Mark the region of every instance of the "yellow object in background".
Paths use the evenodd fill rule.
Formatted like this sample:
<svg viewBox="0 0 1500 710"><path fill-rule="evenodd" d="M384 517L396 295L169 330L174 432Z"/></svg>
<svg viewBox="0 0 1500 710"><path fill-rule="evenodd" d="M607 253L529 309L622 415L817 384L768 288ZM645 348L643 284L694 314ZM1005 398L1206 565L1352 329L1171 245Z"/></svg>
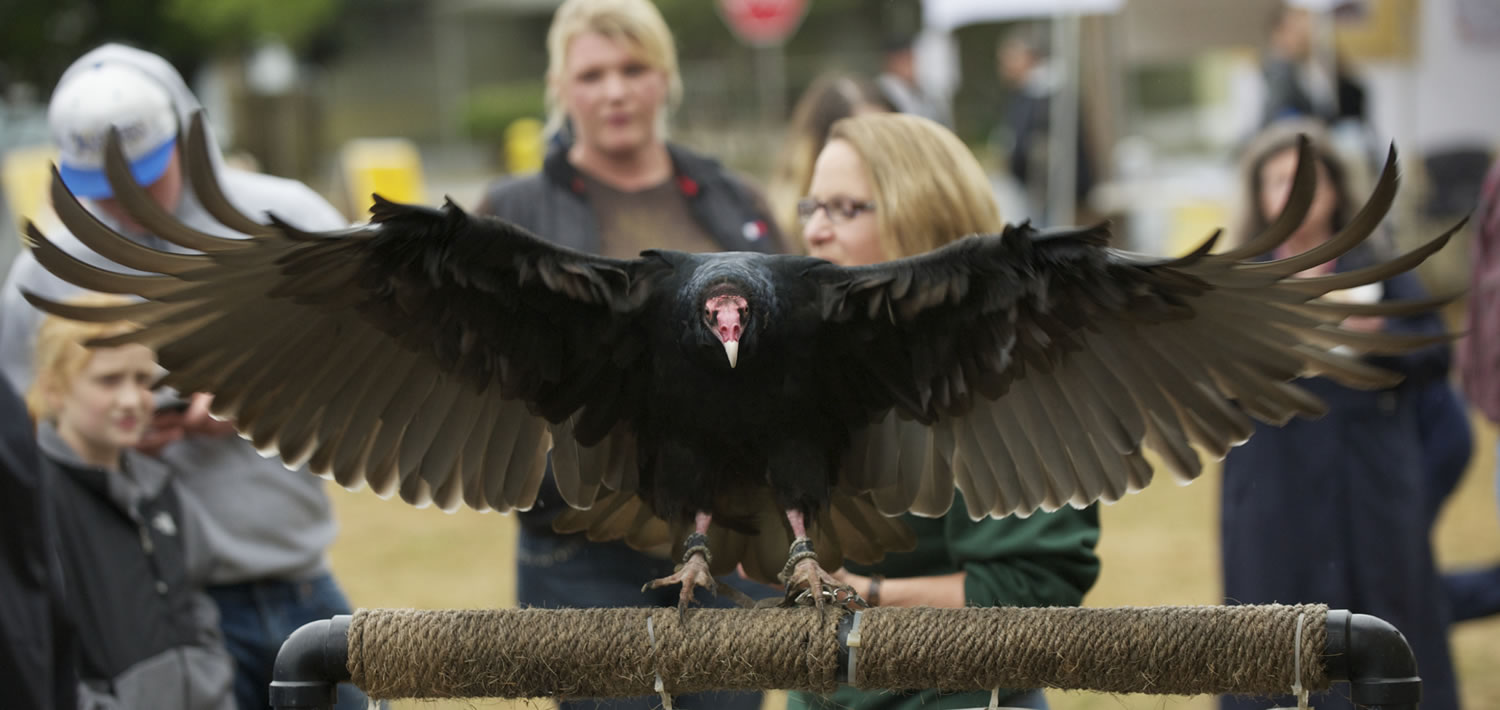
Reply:
<svg viewBox="0 0 1500 710"><path fill-rule="evenodd" d="M57 157L57 150L49 144L40 144L7 151L0 160L0 182L11 214L16 221L17 229L28 220L39 222L43 214L50 211L48 196L51 168Z"/></svg>
<svg viewBox="0 0 1500 710"><path fill-rule="evenodd" d="M1200 246L1214 231L1229 228L1229 209L1217 202L1205 201L1192 201L1178 205L1171 210L1170 231L1166 245L1166 255L1181 256ZM1221 251L1225 248L1222 243L1215 249Z"/></svg>
<svg viewBox="0 0 1500 710"><path fill-rule="evenodd" d="M362 138L349 141L341 151L341 166L345 184L348 188L348 205L353 216L361 220L373 204L372 194L377 193L387 199L405 203L426 204L426 195L420 153L414 142L400 138Z"/></svg>
<svg viewBox="0 0 1500 710"><path fill-rule="evenodd" d="M539 171L543 163L544 155L543 122L532 118L522 118L511 122L505 129L504 138L505 164L509 173L513 175L527 174Z"/></svg>

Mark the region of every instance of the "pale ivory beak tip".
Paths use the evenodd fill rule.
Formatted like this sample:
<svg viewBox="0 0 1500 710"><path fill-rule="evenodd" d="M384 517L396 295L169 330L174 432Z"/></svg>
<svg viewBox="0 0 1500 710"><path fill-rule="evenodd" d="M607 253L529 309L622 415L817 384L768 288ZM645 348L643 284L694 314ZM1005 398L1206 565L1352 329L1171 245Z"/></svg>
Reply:
<svg viewBox="0 0 1500 710"><path fill-rule="evenodd" d="M739 344L737 340L723 343L730 367L735 368L737 364L737 359Z"/></svg>

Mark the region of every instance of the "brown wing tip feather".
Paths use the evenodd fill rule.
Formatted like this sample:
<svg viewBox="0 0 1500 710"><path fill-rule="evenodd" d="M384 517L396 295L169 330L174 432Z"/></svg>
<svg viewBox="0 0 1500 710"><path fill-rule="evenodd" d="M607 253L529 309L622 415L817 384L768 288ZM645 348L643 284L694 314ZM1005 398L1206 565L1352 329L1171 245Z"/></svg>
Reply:
<svg viewBox="0 0 1500 710"><path fill-rule="evenodd" d="M324 238L318 234L307 232L290 223L283 219L273 212L267 211L267 217L271 225L281 231L288 236L300 240L315 240Z"/></svg>
<svg viewBox="0 0 1500 710"><path fill-rule="evenodd" d="M27 248L35 248L42 242L46 241L46 238L40 229L31 219L28 218L23 220L21 240Z"/></svg>
<svg viewBox="0 0 1500 710"><path fill-rule="evenodd" d="M55 311L61 304L33 292L25 288L21 288L20 291L24 299L35 308L41 311L51 314L55 314Z"/></svg>

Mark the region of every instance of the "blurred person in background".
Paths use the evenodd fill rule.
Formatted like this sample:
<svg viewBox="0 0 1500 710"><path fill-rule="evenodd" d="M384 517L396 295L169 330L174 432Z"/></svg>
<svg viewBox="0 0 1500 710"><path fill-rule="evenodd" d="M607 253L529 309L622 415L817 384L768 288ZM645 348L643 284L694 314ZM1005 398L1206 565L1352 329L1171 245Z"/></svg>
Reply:
<svg viewBox="0 0 1500 710"><path fill-rule="evenodd" d="M1320 603L1380 617L1396 626L1411 644L1423 679L1423 708L1447 710L1459 707L1447 636L1449 621L1430 542L1428 443L1423 441L1422 404L1432 387L1446 387L1452 349L1442 344L1400 356L1369 356L1369 363L1404 376L1393 388L1371 391L1352 389L1322 377L1299 380L1298 385L1327 404L1328 413L1315 420L1295 418L1280 428L1257 422L1249 442L1231 449L1223 465L1221 545L1224 596L1229 603ZM1297 166L1297 135L1310 135L1316 158L1317 191L1302 226L1269 258L1285 258L1323 244L1348 223L1359 203L1352 199L1351 176L1332 149L1320 124L1294 120L1273 125L1254 140L1243 156L1243 217L1235 238L1259 233L1284 209ZM1398 318L1350 317L1344 328L1424 335L1441 335L1445 330L1436 312ZM1378 285L1332 296L1363 302L1412 300L1427 296L1414 273L1403 273ZM1379 242L1366 241L1335 261L1301 274L1310 277L1356 269L1381 260ZM1266 700L1225 696L1220 705L1227 710L1266 708ZM1311 699L1318 708L1353 708L1348 698L1329 692ZM1296 702L1286 697L1277 699L1283 706Z"/></svg>
<svg viewBox="0 0 1500 710"><path fill-rule="evenodd" d="M553 137L541 173L499 182L488 189L477 212L501 217L556 243L591 253L631 259L645 249L660 248L692 252L729 251L780 252L782 239L759 192L715 161L666 140L667 115L680 98L681 84L673 38L658 10L647 0L567 0L557 10L548 34L547 100ZM549 473L533 509L519 515L517 596L522 606L571 607L676 606L679 592L674 589L641 590L640 579L671 575L675 560L634 551L621 541L594 543L580 535L561 535L552 530L552 521L566 506ZM763 698L756 692L729 692L682 696L673 700L679 707L757 710ZM562 708L647 709L660 702L655 698L562 702ZM781 591L728 576L720 581L753 596L781 596Z"/></svg>
<svg viewBox="0 0 1500 710"><path fill-rule="evenodd" d="M75 710L78 706L77 630L67 609L56 517L55 477L43 473L31 423L21 397L0 377L0 685L9 701L19 707L41 710Z"/></svg>
<svg viewBox="0 0 1500 710"><path fill-rule="evenodd" d="M1050 39L1046 25L1033 23L1016 27L1002 38L996 53L998 75L1011 89L1005 103L1005 110L999 131L1008 169L1027 194L1031 215L1046 215L1050 159L1051 103L1060 83L1051 59ZM1075 139L1075 200L1082 206L1094 183L1093 157L1086 137L1086 107L1080 94Z"/></svg>
<svg viewBox="0 0 1500 710"><path fill-rule="evenodd" d="M1315 118L1332 125L1346 119L1361 121L1365 118L1366 99L1363 87L1350 75L1347 65L1336 59L1331 67L1318 56L1317 19L1313 11L1305 7L1283 3L1273 17L1268 35L1266 54L1262 67L1266 85L1262 118L1263 126L1288 118Z"/></svg>
<svg viewBox="0 0 1500 710"><path fill-rule="evenodd" d="M337 531L324 481L304 469L288 470L278 458L261 456L250 442L236 435L232 424L209 417L210 395L198 393L158 411L143 446L155 452L205 507L204 535L215 562L209 573L209 594L218 605L225 642L236 663L235 694L242 708L269 706L269 685L275 657L286 637L305 623L349 612L350 606L330 572L326 553ZM62 76L49 103L48 122L60 154L58 167L65 185L105 224L150 248L179 252L185 250L145 231L126 214L103 173L104 148L110 127L118 128L133 175L155 202L191 228L225 237L243 238L211 217L184 176L179 136L200 105L178 72L159 55L108 43L78 58ZM79 291L42 268L28 250L16 258L0 297L0 368L18 391L31 387L32 361L41 314L22 299L22 289L59 301ZM224 167L210 133L210 160L227 197L245 214L264 221L269 211L302 228L316 231L342 228L349 223L325 199L299 182ZM106 269L129 271L93 252L60 225L48 225L47 237L77 259ZM341 710L366 707L363 695L347 683L339 688Z"/></svg>
<svg viewBox="0 0 1500 710"><path fill-rule="evenodd" d="M943 99L927 95L920 86L917 79L914 45L915 37L909 35L891 36L885 41L882 71L875 81L886 103L898 112L922 116L951 128L953 123L950 109Z"/></svg>
<svg viewBox="0 0 1500 710"><path fill-rule="evenodd" d="M1320 37L1319 22L1336 22L1338 9L1331 10L1325 17L1305 7L1282 2L1271 19L1261 71L1259 118L1255 132L1278 121L1301 118L1320 121L1329 127L1330 140L1349 162L1365 162L1351 166L1364 172L1372 171L1384 157L1385 146L1374 136L1369 123L1366 91L1349 64L1333 45L1331 33ZM1253 132L1244 139L1253 138Z"/></svg>
<svg viewBox="0 0 1500 710"><path fill-rule="evenodd" d="M54 509L68 609L78 628L79 708L119 708L123 710L234 710L234 664L223 643L216 606L202 589L214 560L204 545L201 506L163 463L135 450L149 425L154 403L151 387L161 373L152 350L139 344L89 349L83 343L128 332L129 323L81 323L48 315L38 330L34 380L26 399L47 475L55 492ZM122 296L85 295L70 301L80 305L105 306L130 303Z"/></svg>
<svg viewBox="0 0 1500 710"><path fill-rule="evenodd" d="M808 253L844 266L858 266L923 254L970 234L1000 232L1004 226L982 167L959 139L941 125L918 116L869 114L836 122L816 163L808 195L798 208ZM956 494L951 513L936 519L907 514L902 517L917 536L914 551L888 554L877 565L849 565L834 574L873 606L1077 606L1096 580L1101 568L1095 550L1100 533L1097 507L1063 509L1020 517L969 519L961 494ZM859 710L934 710L986 707L990 692L943 693L933 690L899 693L841 688L829 697L800 692L790 695L789 710L849 708ZM1041 689L1001 690L1001 707L1047 708Z"/></svg>
<svg viewBox="0 0 1500 710"><path fill-rule="evenodd" d="M811 181L814 162L826 143L832 126L838 120L856 115L893 111L892 107L873 83L853 75L838 73L825 73L816 78L799 99L792 111L772 178L767 185L766 191L771 211L782 234L793 235L800 234L802 227L797 212L797 204L806 194ZM806 248L800 240L790 240L796 246Z"/></svg>
<svg viewBox="0 0 1500 710"><path fill-rule="evenodd" d="M1493 162L1485 179L1473 218L1475 227L1465 334L1458 344L1458 361L1464 394L1479 412L1492 423L1500 423L1500 160ZM1444 575L1444 588L1455 622L1488 617L1500 612L1500 564L1481 568L1451 572Z"/></svg>

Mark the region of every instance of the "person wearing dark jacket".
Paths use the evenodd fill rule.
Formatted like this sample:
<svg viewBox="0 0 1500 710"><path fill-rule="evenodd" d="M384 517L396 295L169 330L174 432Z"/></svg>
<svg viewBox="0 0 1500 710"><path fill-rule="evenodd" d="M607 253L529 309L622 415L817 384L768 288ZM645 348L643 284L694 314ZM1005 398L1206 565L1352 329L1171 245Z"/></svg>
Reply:
<svg viewBox="0 0 1500 710"><path fill-rule="evenodd" d="M66 603L78 630L78 707L91 710L234 710L233 662L224 646L215 604L202 589L212 563L202 540L201 510L186 488L179 486L164 463L136 451L154 410L151 386L161 371L150 348L137 344L87 350L83 342L126 332L125 324L80 323L48 316L37 333L36 380L28 395L28 408L36 423L45 476L51 482ZM121 297L87 296L75 301L98 305L130 303Z"/></svg>
<svg viewBox="0 0 1500 710"><path fill-rule="evenodd" d="M1473 218L1474 232L1471 255L1469 302L1463 331L1466 335L1458 343L1457 358L1463 392L1478 414L1493 424L1500 423L1500 159L1492 163L1484 180ZM1500 564L1492 563L1473 568L1450 570L1443 577L1445 591L1455 623L1500 615Z"/></svg>
<svg viewBox="0 0 1500 710"><path fill-rule="evenodd" d="M1299 379L1296 384L1327 404L1328 413L1317 419L1296 418L1279 428L1258 423L1248 443L1230 450L1223 468L1221 535L1224 595L1230 603L1318 603L1380 617L1402 631L1414 651L1422 681L1423 709L1453 710L1459 703L1447 635L1450 621L1431 550L1427 462L1432 453L1425 448L1420 419L1426 389L1446 386L1451 352L1445 344L1398 356L1368 357L1368 363L1403 375L1401 382L1389 388L1371 391L1351 389L1324 378ZM1299 121L1274 125L1251 143L1245 157L1246 223L1239 235L1254 234L1283 210L1296 166L1297 134L1310 134L1317 157L1318 188L1303 224L1271 258L1283 258L1323 244L1352 218L1354 205L1344 164L1335 156L1318 124ZM1345 328L1424 335L1441 335L1445 327L1434 312L1396 318L1352 317L1343 323ZM1407 272L1379 284L1329 295L1355 302L1406 301L1427 296L1415 276ZM1332 270L1340 273L1376 262L1369 242L1337 259ZM1317 708L1352 708L1347 697L1329 692L1311 699ZM1223 698L1220 705L1227 710L1269 707L1265 699ZM1323 266L1301 275L1324 275Z"/></svg>
<svg viewBox="0 0 1500 710"><path fill-rule="evenodd" d="M42 710L74 710L77 706L76 634L65 606L61 563L58 554L58 534L53 508L52 478L43 475L35 440L22 400L7 382L0 381L0 689L14 706Z"/></svg>
<svg viewBox="0 0 1500 710"><path fill-rule="evenodd" d="M477 212L501 217L555 243L590 253L630 259L653 247L686 251L781 251L781 237L756 191L713 160L665 141L666 113L681 91L672 36L658 10L647 0L568 0L557 9L548 37L549 66L547 96L552 115L550 149L540 173L501 181L488 189ZM676 606L678 591L666 588L643 593L640 580L671 575L674 565L663 549L660 555L641 554L621 542L591 543L581 535L556 535L550 523L566 506L549 475L532 510L520 515L517 592L521 605L552 607ZM761 706L760 693L740 692L674 696L675 707L755 710ZM646 710L659 702L654 698L562 702L563 709ZM758 596L773 596L779 591L727 576L718 582Z"/></svg>
<svg viewBox="0 0 1500 710"><path fill-rule="evenodd" d="M1047 192L1053 167L1049 153L1051 147L1053 98L1059 90L1059 78L1046 35L1038 25L1027 25L1014 29L1001 41L996 56L998 74L1010 88L1003 112L1007 160L1006 167L1026 192L1031 214L1045 216L1041 221L1050 224L1059 218L1047 212L1050 199ZM1093 153L1086 129L1088 109L1084 94L1080 94L1074 144L1074 201L1083 206L1094 185Z"/></svg>

